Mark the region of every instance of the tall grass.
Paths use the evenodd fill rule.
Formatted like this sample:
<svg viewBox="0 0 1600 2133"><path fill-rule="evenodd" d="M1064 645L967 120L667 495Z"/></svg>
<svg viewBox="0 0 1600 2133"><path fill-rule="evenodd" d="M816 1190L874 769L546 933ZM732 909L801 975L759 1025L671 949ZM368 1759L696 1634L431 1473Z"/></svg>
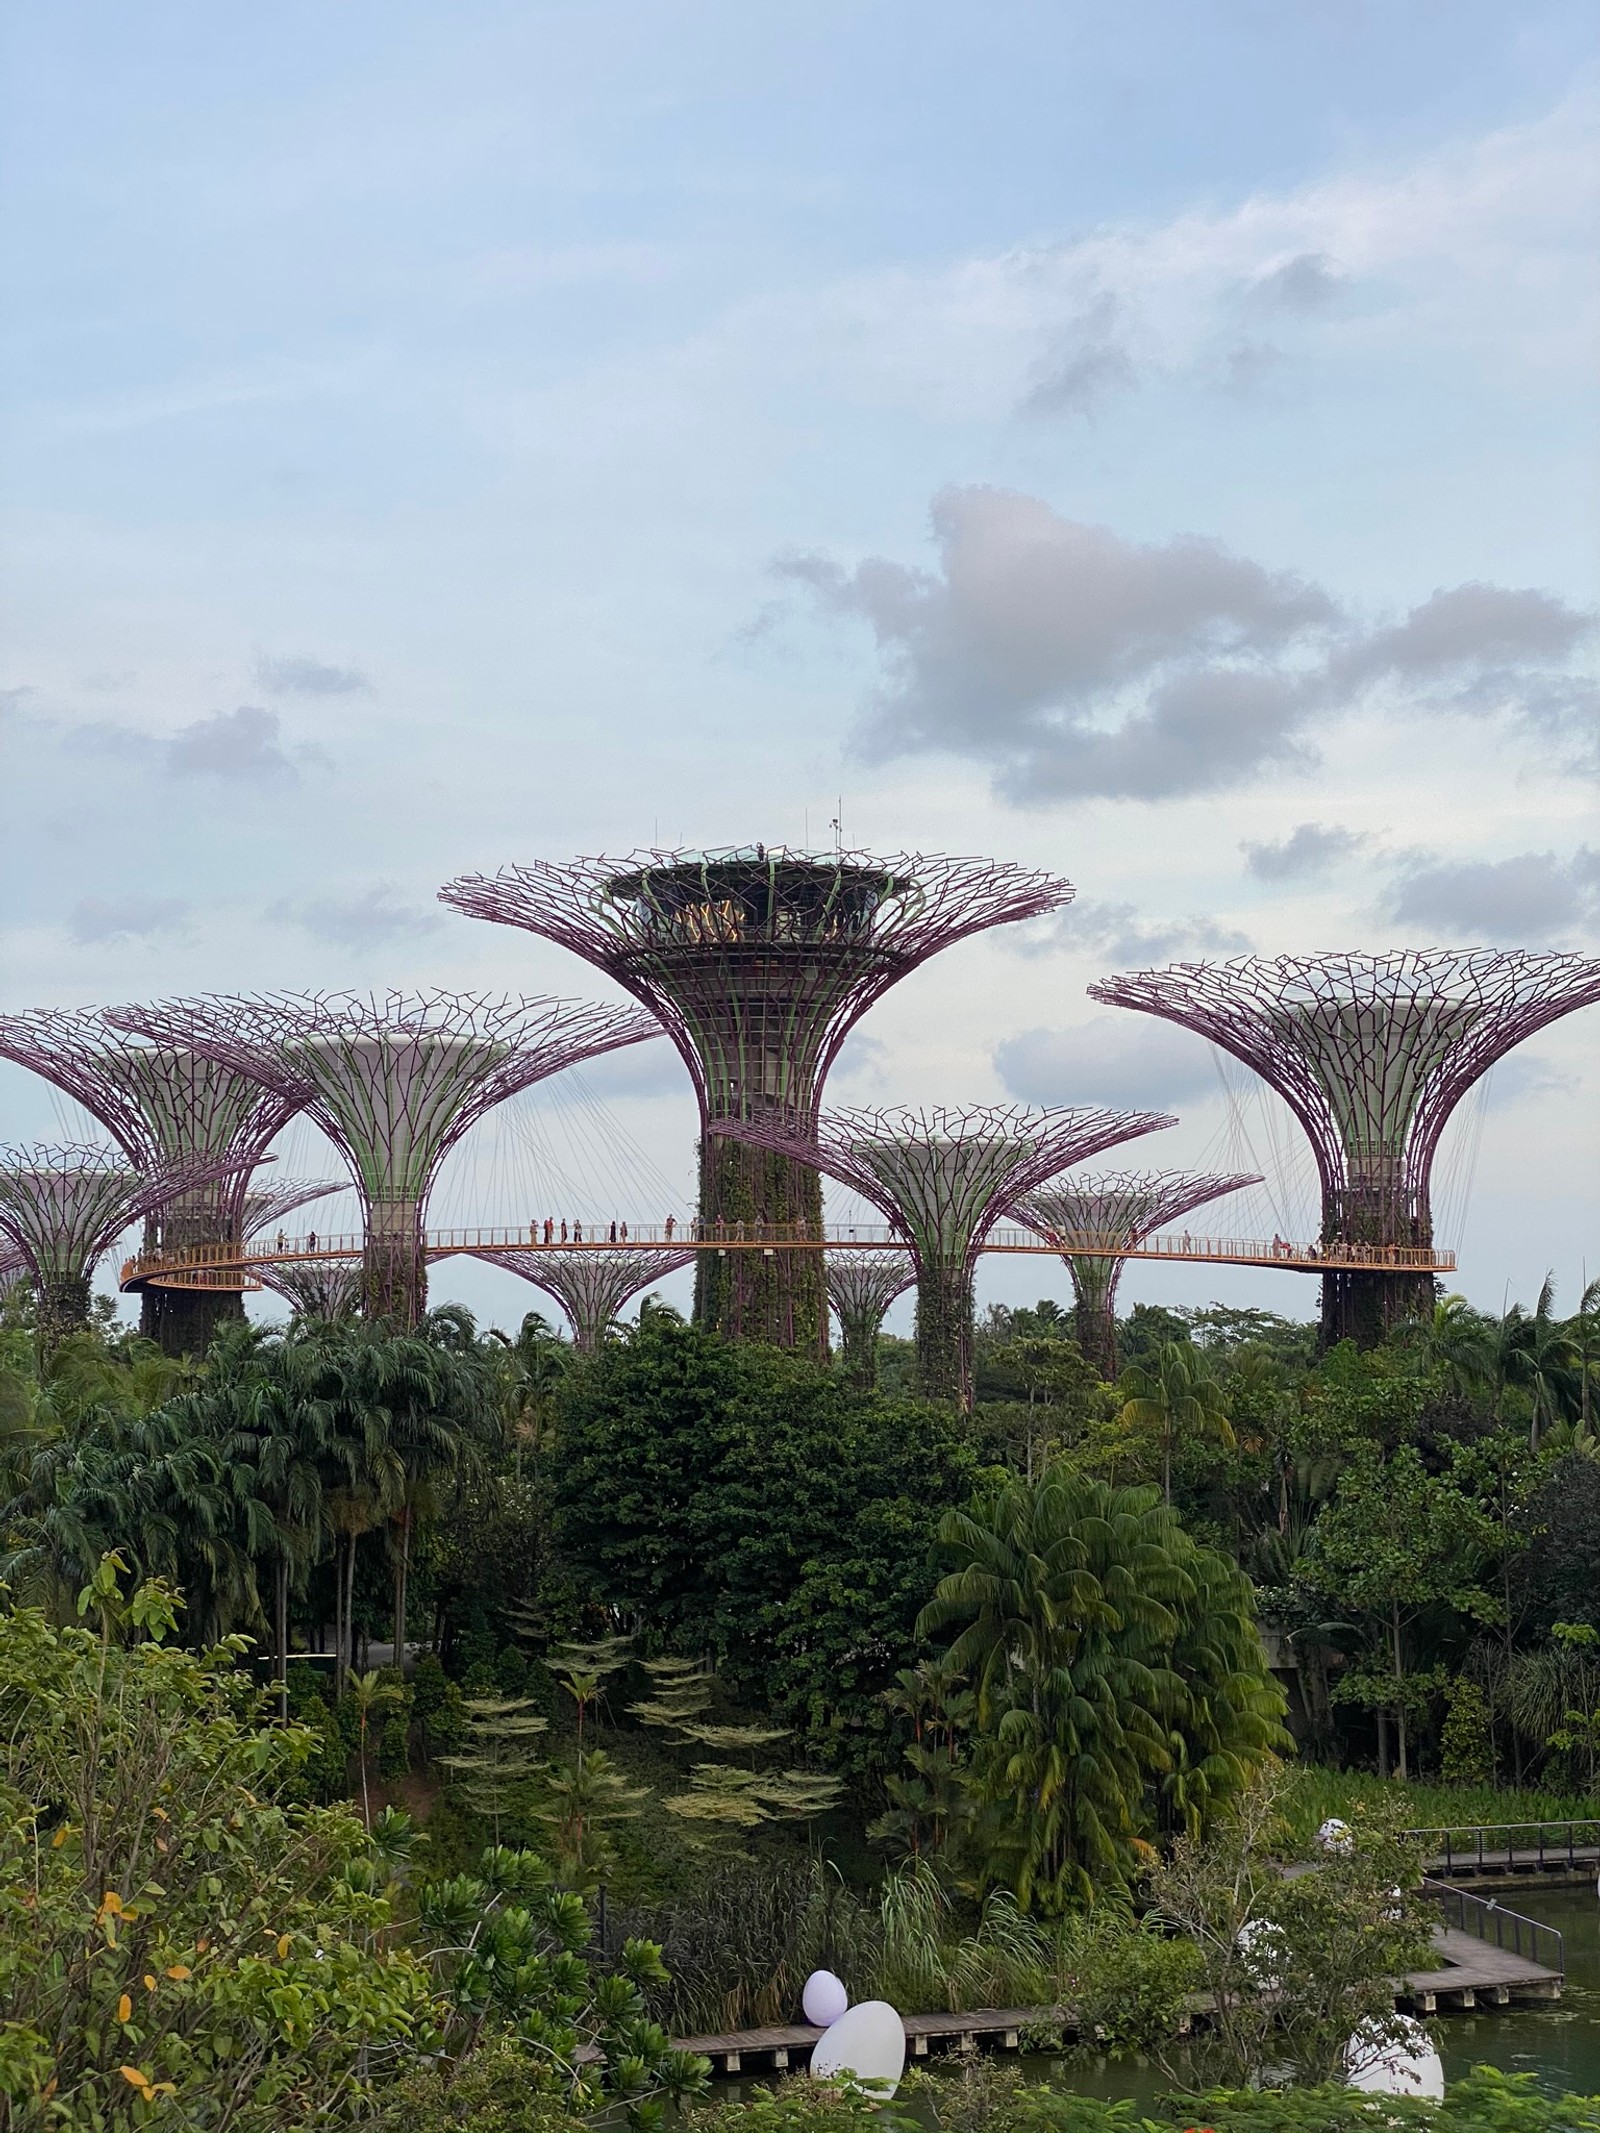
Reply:
<svg viewBox="0 0 1600 2133"><path fill-rule="evenodd" d="M1331 1817L1346 1817L1357 1804L1399 1803L1411 1828L1580 1820L1600 1817L1600 1802L1590 1796L1541 1790L1383 1780L1369 1773L1337 1771L1314 1765L1295 1765L1290 1771L1282 1805L1297 1841L1308 1842L1322 1822Z"/></svg>
<svg viewBox="0 0 1600 2133"><path fill-rule="evenodd" d="M917 1861L886 1878L874 1903L849 1890L833 1867L816 1860L803 1874L753 1865L714 1867L689 1895L668 1905L614 1912L608 1934L613 1945L631 1933L660 1941L671 1982L651 1995L651 2013L677 2035L715 2033L801 2019L800 1996L806 1978L814 1968L830 1968L844 1979L853 1999L884 1998L904 2012L958 2012L980 2006L1052 2004L1057 1997L1062 1953L1050 1931L1020 1913L1008 1894L993 1895L976 1915L964 1915L928 1865Z"/></svg>

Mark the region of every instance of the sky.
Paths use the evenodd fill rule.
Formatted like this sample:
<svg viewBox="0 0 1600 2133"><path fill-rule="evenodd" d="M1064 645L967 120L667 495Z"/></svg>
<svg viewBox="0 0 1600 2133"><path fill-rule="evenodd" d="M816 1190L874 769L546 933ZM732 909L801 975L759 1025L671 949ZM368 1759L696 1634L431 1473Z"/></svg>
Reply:
<svg viewBox="0 0 1600 2133"><path fill-rule="evenodd" d="M5 793L0 1006L77 1005L206 991L408 986L611 995L604 979L550 945L439 907L441 882L515 860L765 841L988 854L1066 875L1079 893L1066 917L955 948L871 1011L831 1084L841 1102L1170 1104L1183 1122L1127 1161L1264 1170L1269 1183L1212 1219L1226 1234L1305 1229L1309 1186L1293 1128L1195 1040L1085 999L1095 977L1183 957L1399 947L1514 946L1600 952L1596 694L1596 149L1600 61L1593 11L1557 0L916 0L282 3L269 10L57 2L0 28L0 692ZM1441 1231L1482 1307L1600 1270L1597 1009L1530 1041L1464 1108L1441 1165ZM441 1220L501 1219L549 1199L651 1218L692 1176L694 1111L665 1044L597 1066L485 1123L439 1187ZM1298 1275L1132 1267L1123 1298L1315 1311L1314 1283ZM43 1084L0 1070L0 1138L21 1143L73 1125ZM511 1276L450 1261L433 1287L510 1324L538 1295ZM981 1300L1063 1294L1064 1270L1043 1258L986 1264ZM302 1125L280 1167L328 1165Z"/></svg>

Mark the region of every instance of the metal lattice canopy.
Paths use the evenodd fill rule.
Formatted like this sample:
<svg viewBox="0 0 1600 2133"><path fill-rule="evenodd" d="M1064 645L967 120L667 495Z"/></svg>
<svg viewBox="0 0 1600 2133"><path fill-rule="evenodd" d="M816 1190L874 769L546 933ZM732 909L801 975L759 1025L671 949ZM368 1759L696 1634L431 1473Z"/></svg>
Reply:
<svg viewBox="0 0 1600 2133"><path fill-rule="evenodd" d="M19 1249L12 1247L0 1247L0 1302L4 1299L19 1282L30 1277L31 1271L26 1258Z"/></svg>
<svg viewBox="0 0 1600 2133"><path fill-rule="evenodd" d="M469 915L524 928L552 940L600 968L652 1010L670 1035L693 1078L705 1118L777 1118L800 1130L814 1123L823 1078L853 1024L886 990L934 953L989 928L1039 915L1071 901L1072 887L1054 877L980 859L914 855L822 854L759 846L703 852L657 851L509 867L495 877L467 876L441 889L441 899Z"/></svg>
<svg viewBox="0 0 1600 2133"><path fill-rule="evenodd" d="M445 1154L488 1109L518 1091L585 1059L659 1034L648 1018L628 1010L548 998L392 992L216 997L107 1011L114 1024L162 1042L192 1048L274 1089L310 1115L346 1157L366 1205L372 1307L414 1316L421 1308L424 1281L420 1227L430 1187Z"/></svg>
<svg viewBox="0 0 1600 2133"><path fill-rule="evenodd" d="M808 1162L868 1198L905 1237L919 1271L932 1264L971 1267L989 1230L1005 1209L1061 1170L1120 1142L1176 1124L1172 1115L1083 1108L1040 1110L1014 1106L880 1110L838 1109L823 1114L814 1137L804 1138L773 1128L724 1124L715 1131Z"/></svg>
<svg viewBox="0 0 1600 2133"><path fill-rule="evenodd" d="M1324 1195L1325 1241L1430 1242L1429 1173L1443 1128L1464 1093L1515 1044L1560 1017L1600 1000L1600 961L1568 954L1475 950L1244 958L1217 965L1186 965L1110 978L1088 988L1094 1000L1152 1013L1191 1028L1234 1054L1276 1089L1298 1116L1314 1149Z"/></svg>
<svg viewBox="0 0 1600 2133"><path fill-rule="evenodd" d="M52 1082L98 1119L140 1173L168 1164L219 1161L227 1166L211 1199L225 1231L235 1219L249 1173L297 1108L295 1100L254 1077L186 1045L143 1042L111 1027L97 1010L36 1010L0 1017L0 1053Z"/></svg>
<svg viewBox="0 0 1600 2133"><path fill-rule="evenodd" d="M1019 1200L1010 1211L1047 1241L1061 1247L1075 1291L1079 1345L1109 1379L1116 1370L1115 1294L1125 1262L1117 1255L1137 1245L1165 1224L1216 1198L1262 1182L1260 1175L1153 1172L1106 1173L1095 1177L1059 1179Z"/></svg>
<svg viewBox="0 0 1600 2133"><path fill-rule="evenodd" d="M361 1309L364 1286L364 1260L355 1253L279 1263L251 1262L263 1283L284 1297L299 1315L331 1320L352 1317Z"/></svg>
<svg viewBox="0 0 1600 2133"><path fill-rule="evenodd" d="M984 1238L1004 1209L1061 1170L1120 1142L1177 1123L1170 1115L1087 1108L1037 1110L1014 1106L885 1110L853 1109L823 1113L813 1138L801 1138L777 1127L724 1122L713 1131L808 1162L871 1200L908 1242L917 1273L919 1374L929 1395L970 1400L973 1269Z"/></svg>
<svg viewBox="0 0 1600 2133"><path fill-rule="evenodd" d="M240 1227L243 1238L249 1238L271 1227L292 1211L315 1200L346 1189L345 1180L311 1181L286 1178L269 1186L253 1186L245 1192L242 1202Z"/></svg>
<svg viewBox="0 0 1600 2133"><path fill-rule="evenodd" d="M472 1255L517 1274L545 1291L560 1304L572 1327L576 1347L589 1352L595 1349L629 1297L691 1263L696 1255L689 1250L619 1249L584 1252L483 1250Z"/></svg>
<svg viewBox="0 0 1600 2133"><path fill-rule="evenodd" d="M860 1389L869 1389L876 1381L876 1345L882 1322L891 1303L916 1280L916 1265L910 1253L889 1251L827 1252L824 1269L828 1298L838 1322L847 1374Z"/></svg>
<svg viewBox="0 0 1600 2133"><path fill-rule="evenodd" d="M120 1151L95 1144L56 1144L0 1149L0 1228L17 1244L40 1283L88 1278L99 1258L132 1223L164 1201L219 1176L223 1166L215 1163L175 1165L142 1175L129 1167Z"/></svg>

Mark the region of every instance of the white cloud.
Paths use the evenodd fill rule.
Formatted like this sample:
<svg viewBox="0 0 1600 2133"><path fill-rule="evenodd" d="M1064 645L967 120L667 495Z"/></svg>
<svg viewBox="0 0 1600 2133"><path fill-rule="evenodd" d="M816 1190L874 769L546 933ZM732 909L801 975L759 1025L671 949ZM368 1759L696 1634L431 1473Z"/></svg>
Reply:
<svg viewBox="0 0 1600 2133"><path fill-rule="evenodd" d="M1101 1015L1071 1029L1029 1029L999 1044L993 1062L1007 1091L1022 1101L1047 1106L1098 1103L1119 1107L1172 1108L1186 1099L1216 1095L1218 1083L1207 1043L1188 1032L1140 1015Z"/></svg>

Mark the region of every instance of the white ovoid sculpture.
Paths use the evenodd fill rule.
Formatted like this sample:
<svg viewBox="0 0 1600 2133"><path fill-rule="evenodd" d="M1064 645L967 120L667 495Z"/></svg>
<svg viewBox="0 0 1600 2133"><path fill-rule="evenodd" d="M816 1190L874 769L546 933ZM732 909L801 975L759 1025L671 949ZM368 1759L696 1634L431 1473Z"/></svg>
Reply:
<svg viewBox="0 0 1600 2133"><path fill-rule="evenodd" d="M1274 1921L1259 1918L1246 1921L1239 1929L1236 1944L1248 1976L1260 1990L1274 1990L1281 1984L1281 1968L1286 1949L1285 1937L1280 1926Z"/></svg>
<svg viewBox="0 0 1600 2133"><path fill-rule="evenodd" d="M1345 2048L1346 2085L1361 2092L1442 2101L1445 2088L1442 2060L1426 2029L1419 2023L1404 2017L1402 2037L1386 2037L1383 2026L1369 2021L1358 2027Z"/></svg>
<svg viewBox="0 0 1600 2133"><path fill-rule="evenodd" d="M1318 1828L1315 1841L1323 1852L1335 1856L1348 1856L1354 1851L1354 1836L1349 1824L1338 1818L1329 1818Z"/></svg>
<svg viewBox="0 0 1600 2133"><path fill-rule="evenodd" d="M809 1976L803 1989L802 2005L806 2020L817 2026L826 2028L843 2016L849 2007L848 1991L841 1980L829 1970L818 1970Z"/></svg>
<svg viewBox="0 0 1600 2133"><path fill-rule="evenodd" d="M810 2073L818 2080L847 2072L885 2099L894 2095L904 2071L906 2052L906 2032L900 2015L887 2001L868 2001L851 2008L832 2023L812 2050Z"/></svg>

